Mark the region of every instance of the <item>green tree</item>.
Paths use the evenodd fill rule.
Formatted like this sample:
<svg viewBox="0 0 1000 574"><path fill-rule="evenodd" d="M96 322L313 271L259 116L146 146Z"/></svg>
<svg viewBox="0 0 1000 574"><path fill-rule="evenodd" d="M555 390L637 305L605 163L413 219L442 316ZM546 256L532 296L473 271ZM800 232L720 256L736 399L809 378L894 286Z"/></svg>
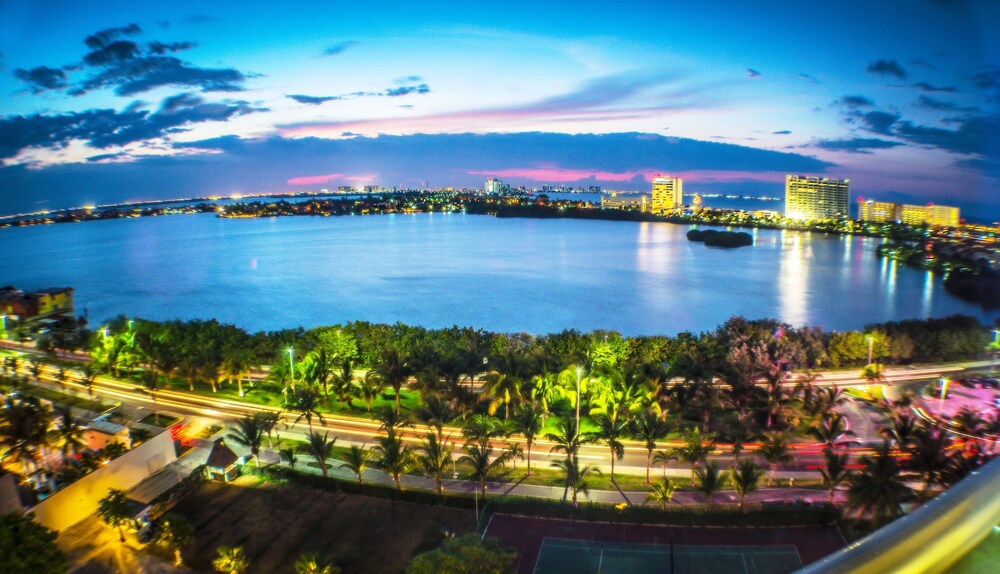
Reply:
<svg viewBox="0 0 1000 574"><path fill-rule="evenodd" d="M117 529L120 539L123 544L125 540L123 527L128 524L134 521L134 512L128 501L125 490L109 489L109 494L100 500L97 512L102 521L112 527Z"/></svg>
<svg viewBox="0 0 1000 574"><path fill-rule="evenodd" d="M824 452L825 460L825 467L820 469L822 479L823 487L828 490L830 498L830 504L834 506L834 496L836 488L843 483L849 478L848 463L848 454L840 454L829 450Z"/></svg>
<svg viewBox="0 0 1000 574"><path fill-rule="evenodd" d="M517 555L515 551L501 546L495 539L487 538L481 539L476 533L469 533L462 536L446 540L440 548L419 554L413 558L406 568L405 574L514 574Z"/></svg>
<svg viewBox="0 0 1000 574"><path fill-rule="evenodd" d="M156 544L168 551L173 552L174 556L174 566L178 567L182 566L182 559L181 548L195 540L195 533L189 522L182 516L175 514L166 514L160 519L156 536Z"/></svg>
<svg viewBox="0 0 1000 574"><path fill-rule="evenodd" d="M457 461L461 463L468 463L473 469L470 478L479 482L482 496L486 497L487 482L502 472L510 460L511 455L509 451L503 451L494 457L494 448L491 442L481 443L470 440L462 448L463 454Z"/></svg>
<svg viewBox="0 0 1000 574"><path fill-rule="evenodd" d="M36 522L31 515L20 515L11 513L0 515L0 572L32 574L64 574L69 568L67 559L56 543L57 533Z"/></svg>
<svg viewBox="0 0 1000 574"><path fill-rule="evenodd" d="M390 475L396 486L397 490L401 490L400 476L406 472L412 467L414 460L412 449L409 445L404 445L399 437L391 431L387 436L377 438L379 444L373 448L375 466Z"/></svg>
<svg viewBox="0 0 1000 574"><path fill-rule="evenodd" d="M371 412L373 401L378 398L384 386L384 382L380 374L374 370L369 370L357 383L355 389L355 394L365 402L367 412Z"/></svg>
<svg viewBox="0 0 1000 574"><path fill-rule="evenodd" d="M543 407L538 403L534 402L526 402L521 404L515 414L513 421L513 427L515 431L520 433L525 437L527 461L527 476L531 477L531 455L534 442L538 434L542 432L544 425L543 413L544 413Z"/></svg>
<svg viewBox="0 0 1000 574"><path fill-rule="evenodd" d="M684 433L684 446L677 448L674 452L679 458L687 463L691 466L691 484L693 487L696 471L699 465L707 461L709 454L714 450L715 446L714 442L708 437L703 436L701 431L696 425Z"/></svg>
<svg viewBox="0 0 1000 574"><path fill-rule="evenodd" d="M448 466L452 464L452 452L450 443L446 440L440 440L436 434L428 433L422 440L422 444L416 448L417 460L421 467L435 478L438 493L443 495L443 475L447 472Z"/></svg>
<svg viewBox="0 0 1000 574"><path fill-rule="evenodd" d="M64 406L56 409L57 415L57 427L51 431L54 441L60 445L61 453L64 461L71 451L75 455L82 451L86 446L84 439L85 427L80 420L72 416L70 407Z"/></svg>
<svg viewBox="0 0 1000 574"><path fill-rule="evenodd" d="M290 397L286 400L285 409L299 413L292 424L297 424L303 417L307 422L309 432L313 433L312 422L314 417L318 418L321 423L325 425L325 421L319 409L320 405L319 397L315 389L309 388L301 388L293 391Z"/></svg>
<svg viewBox="0 0 1000 574"><path fill-rule="evenodd" d="M724 488L727 478L726 473L720 471L718 463L710 462L705 464L704 468L700 468L696 470L696 475L698 479L697 490L704 494L709 505L713 505L713 496Z"/></svg>
<svg viewBox="0 0 1000 574"><path fill-rule="evenodd" d="M922 499L927 500L932 486L936 484L944 484L947 472L951 464L952 455L950 453L952 441L949 435L941 429L933 428L923 428L916 433L909 450L909 458L904 462L907 469L919 475L924 482L924 486L920 494Z"/></svg>
<svg viewBox="0 0 1000 574"><path fill-rule="evenodd" d="M631 422L631 429L636 438L642 441L647 452L646 463L646 483L650 484L650 472L653 454L657 446L657 441L665 436L669 429L666 421L654 412L646 410L639 413Z"/></svg>
<svg viewBox="0 0 1000 574"><path fill-rule="evenodd" d="M332 456L334 445L336 441L336 436L331 441L328 436L328 431L321 435L317 432L311 432L308 436L308 441L306 445L308 452L317 462L320 465L323 476L328 477L327 459Z"/></svg>
<svg viewBox="0 0 1000 574"><path fill-rule="evenodd" d="M611 458L611 479L614 483L614 476L615 462L616 458L620 461L624 456L624 444L621 440L624 436L628 428L628 422L623 419L615 419L601 413L597 418L597 430L589 434L591 441L603 443L609 447Z"/></svg>
<svg viewBox="0 0 1000 574"><path fill-rule="evenodd" d="M561 452L565 454L567 458L575 457L578 453L581 446L590 442L590 438L581 434L578 428L573 414L568 414L557 422L555 432L546 434L544 438L555 443L550 452Z"/></svg>
<svg viewBox="0 0 1000 574"><path fill-rule="evenodd" d="M672 501L672 498L677 488L676 483L665 477L651 484L651 491L647 496L647 500L657 503L660 506L661 510L665 510L667 504Z"/></svg>
<svg viewBox="0 0 1000 574"><path fill-rule="evenodd" d="M345 455L345 460L341 463L341 467L350 470L357 478L359 485L363 483L363 474L368 464L373 459L373 453L368 449L363 446L352 445L349 450Z"/></svg>
<svg viewBox="0 0 1000 574"><path fill-rule="evenodd" d="M407 356L394 346L384 351L381 362L376 366L376 370L384 383L392 388L395 394L396 412L398 415L401 411L401 407L400 394L402 386L406 383L412 371L407 364L408 359Z"/></svg>
<svg viewBox="0 0 1000 574"><path fill-rule="evenodd" d="M591 465L581 464L578 457L574 456L554 461L549 465L562 471L564 475L564 481L566 488L572 493L572 503L574 508L578 507L578 494L582 493L589 496L589 484L587 480L589 476L601 474L599 469Z"/></svg>
<svg viewBox="0 0 1000 574"><path fill-rule="evenodd" d="M741 512L744 508L744 502L747 495L757 490L763 477L763 469L757 464L750 460L741 460L733 466L732 477L732 481L735 489L739 497L739 505Z"/></svg>
<svg viewBox="0 0 1000 574"><path fill-rule="evenodd" d="M787 441L781 433L767 433L764 440L757 451L770 465L770 472L768 482L768 486L772 485L779 464L790 464L795 461L791 453L791 447Z"/></svg>
<svg viewBox="0 0 1000 574"><path fill-rule="evenodd" d="M236 427L228 433L227 438L231 439L237 444L250 450L251 455L255 460L256 467L260 469L259 453L265 434L258 417L254 415L247 415L236 421Z"/></svg>
<svg viewBox="0 0 1000 574"><path fill-rule="evenodd" d="M859 514L870 514L874 528L878 528L888 519L896 518L902 512L901 503L913 493L903 480L900 466L891 451L888 441L874 448L875 454L862 456L860 462L864 468L850 476L847 497L848 508L856 510Z"/></svg>
<svg viewBox="0 0 1000 574"><path fill-rule="evenodd" d="M217 557L213 560L212 564L215 571L224 574L243 574L250 567L250 562L242 546L233 547L224 545L217 548Z"/></svg>
<svg viewBox="0 0 1000 574"><path fill-rule="evenodd" d="M341 569L333 565L330 560L315 553L303 553L296 561L293 567L296 574L340 574Z"/></svg>
<svg viewBox="0 0 1000 574"><path fill-rule="evenodd" d="M820 441L824 446L824 450L831 451L836 447L840 438L844 436L853 435L854 433L848 429L846 419L842 414L832 411L824 411L819 420L814 423L809 430L809 433Z"/></svg>

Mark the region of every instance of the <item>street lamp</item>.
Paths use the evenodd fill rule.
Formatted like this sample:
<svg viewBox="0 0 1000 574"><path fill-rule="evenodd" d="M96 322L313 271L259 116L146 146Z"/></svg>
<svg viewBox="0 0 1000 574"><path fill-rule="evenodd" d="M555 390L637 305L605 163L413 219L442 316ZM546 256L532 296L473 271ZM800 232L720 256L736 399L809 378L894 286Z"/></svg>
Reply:
<svg viewBox="0 0 1000 574"><path fill-rule="evenodd" d="M7 316L8 315L4 314L0 316L0 321L2 321L2 332L0 332L0 338L6 339L7 335L6 330L7 330L6 323Z"/></svg>
<svg viewBox="0 0 1000 574"><path fill-rule="evenodd" d="M874 339L872 336L868 336L867 339L869 345L868 354L868 365L871 365L873 361L873 351Z"/></svg>
<svg viewBox="0 0 1000 574"><path fill-rule="evenodd" d="M576 381L576 431L578 435L580 431L580 399L581 401L580 392L581 376L582 368L577 366L576 373L577 374Z"/></svg>
<svg viewBox="0 0 1000 574"><path fill-rule="evenodd" d="M102 327L101 332L102 333L104 342L106 343L108 339L108 330L106 327Z"/></svg>
<svg viewBox="0 0 1000 574"><path fill-rule="evenodd" d="M293 391L295 390L294 371L294 349L292 347L288 347L290 369L291 381L291 386Z"/></svg>

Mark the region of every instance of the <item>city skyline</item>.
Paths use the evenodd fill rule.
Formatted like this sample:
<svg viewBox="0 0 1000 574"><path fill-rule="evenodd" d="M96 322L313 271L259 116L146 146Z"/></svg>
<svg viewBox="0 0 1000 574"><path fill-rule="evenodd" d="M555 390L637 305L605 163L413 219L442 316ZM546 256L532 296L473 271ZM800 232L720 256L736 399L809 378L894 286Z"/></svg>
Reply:
<svg viewBox="0 0 1000 574"><path fill-rule="evenodd" d="M933 202L959 206L972 219L1000 218L1000 146L997 142L1000 60L988 23L1000 16L993 2L930 2L805 6L781 2L764 11L737 3L715 3L699 9L632 3L613 13L586 6L472 8L450 3L392 9L311 5L286 12L260 5L217 3L211 7L159 6L154 8L102 1L101 9L52 3L1 6L0 83L5 112L0 119L0 212L7 213L141 199L309 190L349 185L478 187L490 176L530 187L565 185L648 191L655 173L686 179L690 191L775 195L789 173L851 180L851 196L914 204Z"/></svg>

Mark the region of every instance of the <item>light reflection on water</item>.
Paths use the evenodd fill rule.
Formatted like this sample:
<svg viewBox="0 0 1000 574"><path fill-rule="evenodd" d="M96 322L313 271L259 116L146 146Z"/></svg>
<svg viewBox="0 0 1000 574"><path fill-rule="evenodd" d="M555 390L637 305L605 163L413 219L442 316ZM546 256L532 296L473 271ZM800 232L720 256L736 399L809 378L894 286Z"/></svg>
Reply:
<svg viewBox="0 0 1000 574"><path fill-rule="evenodd" d="M567 328L613 328L629 335L709 330L737 313L751 318L776 317L794 324L811 324L830 329L858 328L872 322L963 313L987 317L979 308L950 296L935 283L940 279L877 257L878 239L755 229L755 247L729 250L686 241L688 227L668 224L573 220L503 219L471 215L438 213L390 216L224 220L208 215L174 216L0 230L0 284L32 288L75 286L78 308L86 306L94 323L121 313L159 319L209 317L255 329L321 325L352 320L410 323L438 327L460 324L505 331L552 332Z"/></svg>

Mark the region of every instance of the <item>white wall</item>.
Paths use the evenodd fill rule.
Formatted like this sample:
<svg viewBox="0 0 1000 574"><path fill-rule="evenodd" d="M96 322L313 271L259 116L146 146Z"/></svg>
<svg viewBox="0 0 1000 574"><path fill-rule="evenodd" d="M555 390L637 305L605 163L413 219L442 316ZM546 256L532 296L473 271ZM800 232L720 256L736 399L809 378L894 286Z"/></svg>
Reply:
<svg viewBox="0 0 1000 574"><path fill-rule="evenodd" d="M177 458L170 431L168 430L155 436L113 461L56 493L29 510L40 523L56 531L62 531L97 511L99 500L105 497L111 488L128 490L152 474L158 471Z"/></svg>

